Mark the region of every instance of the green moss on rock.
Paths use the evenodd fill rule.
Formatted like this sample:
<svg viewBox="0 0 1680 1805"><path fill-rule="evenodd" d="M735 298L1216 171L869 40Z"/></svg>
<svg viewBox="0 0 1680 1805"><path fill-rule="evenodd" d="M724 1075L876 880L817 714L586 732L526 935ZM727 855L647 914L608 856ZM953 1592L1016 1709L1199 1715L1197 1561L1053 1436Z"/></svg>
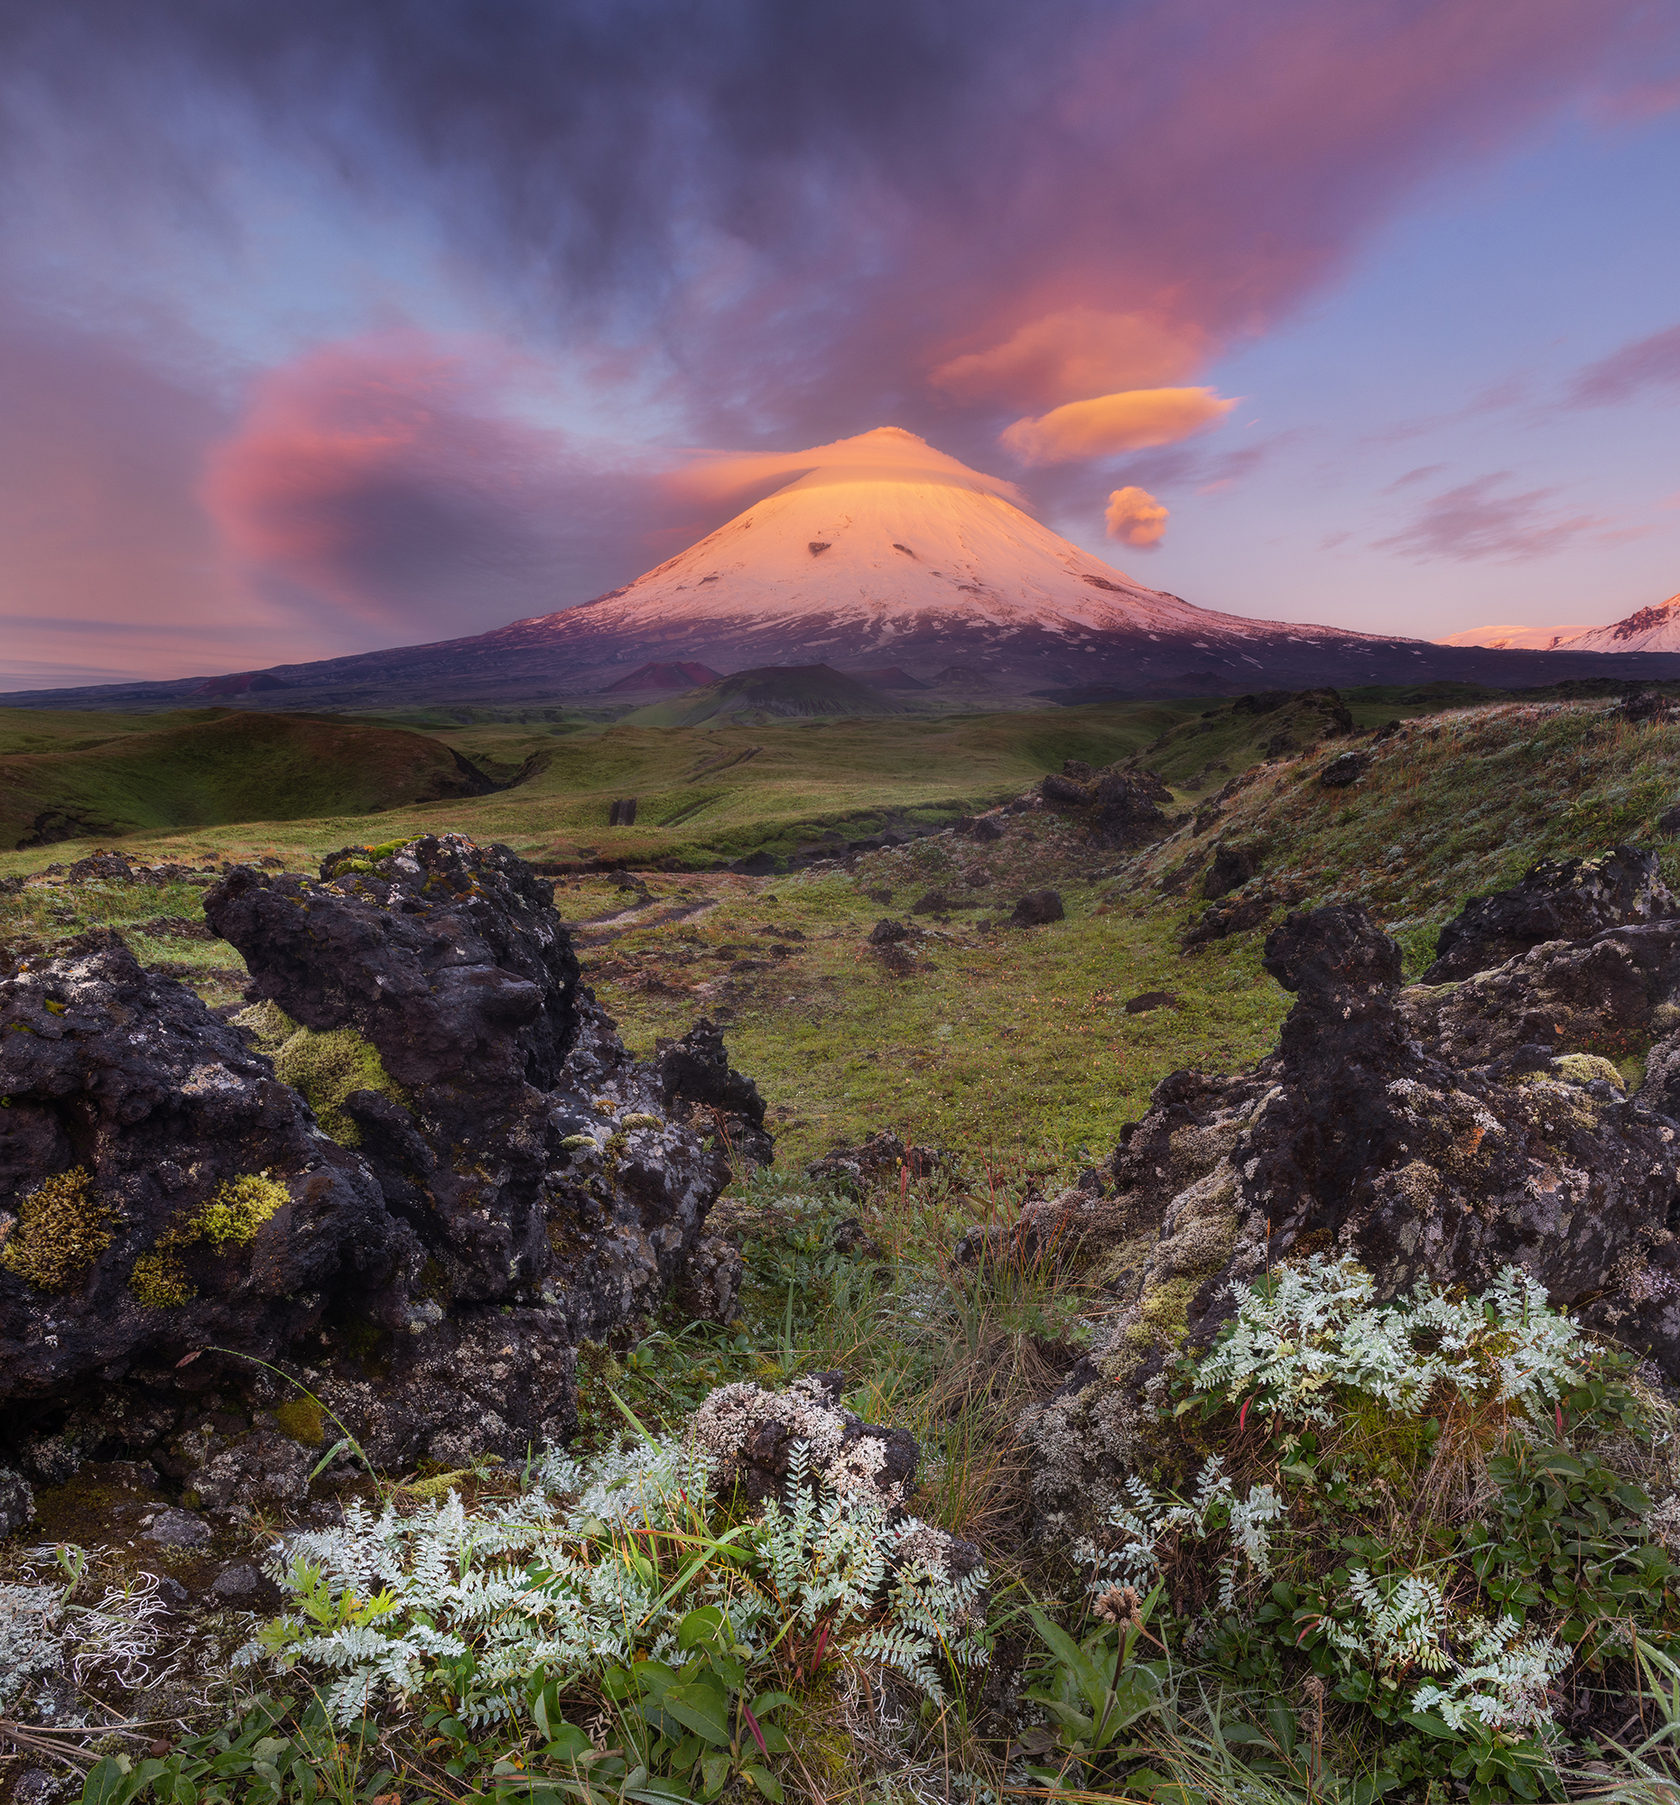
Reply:
<svg viewBox="0 0 1680 1805"><path fill-rule="evenodd" d="M276 1407L274 1414L277 1425L283 1434L299 1444L314 1448L320 1447L325 1442L325 1422L320 1404L312 1396L290 1399Z"/></svg>
<svg viewBox="0 0 1680 1805"><path fill-rule="evenodd" d="M137 1258L130 1275L129 1289L144 1307L153 1309L176 1308L190 1302L197 1293L174 1250L160 1247Z"/></svg>
<svg viewBox="0 0 1680 1805"><path fill-rule="evenodd" d="M273 1054L277 1076L305 1096L325 1132L342 1145L352 1147L361 1145L361 1128L343 1107L346 1099L357 1090L377 1091L408 1107L408 1096L386 1072L376 1047L353 1029L347 1028L318 1032L297 1026Z"/></svg>
<svg viewBox="0 0 1680 1805"><path fill-rule="evenodd" d="M1607 1082L1619 1090L1625 1088L1622 1075L1615 1064L1608 1059L1599 1055L1583 1053L1571 1053L1556 1057L1551 1064L1559 1077L1570 1083L1584 1085L1597 1081Z"/></svg>
<svg viewBox="0 0 1680 1805"><path fill-rule="evenodd" d="M219 1253L230 1244L249 1244L266 1221L291 1200L288 1188L265 1173L244 1175L224 1183L193 1217L191 1239L209 1241Z"/></svg>
<svg viewBox="0 0 1680 1805"><path fill-rule="evenodd" d="M17 1221L0 1252L0 1264L42 1292L64 1292L78 1284L111 1244L115 1214L93 1197L91 1174L79 1166L48 1178L20 1201Z"/></svg>

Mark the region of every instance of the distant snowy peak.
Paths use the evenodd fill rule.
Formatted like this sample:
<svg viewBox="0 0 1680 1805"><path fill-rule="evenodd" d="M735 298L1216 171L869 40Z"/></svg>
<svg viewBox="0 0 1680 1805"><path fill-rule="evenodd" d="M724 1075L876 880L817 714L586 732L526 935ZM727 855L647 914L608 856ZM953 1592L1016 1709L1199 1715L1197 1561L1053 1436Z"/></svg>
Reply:
<svg viewBox="0 0 1680 1805"><path fill-rule="evenodd" d="M1569 625L1535 628L1516 625L1498 625L1471 629L1440 639L1439 645L1496 649L1569 650L1573 652L1670 654L1680 652L1680 594L1659 605L1643 609L1605 626Z"/></svg>
<svg viewBox="0 0 1680 1805"><path fill-rule="evenodd" d="M1591 629L1581 624L1544 627L1530 627L1513 624L1500 624L1469 629L1442 638L1435 643L1447 646L1507 649L1552 650L1574 641L1576 637Z"/></svg>
<svg viewBox="0 0 1680 1805"><path fill-rule="evenodd" d="M1277 634L1279 626L1198 608L1132 578L1049 529L999 492L1007 486L959 464L908 432L886 427L821 449L819 463L633 583L576 608L517 625L588 638L602 633L650 639L772 629L793 637L806 629L884 651L901 638L966 628L988 635L1024 629L1079 639L1091 634L1155 635L1209 643ZM1335 629L1290 626L1286 631L1303 639L1363 637Z"/></svg>
<svg viewBox="0 0 1680 1805"><path fill-rule="evenodd" d="M1571 651L1672 653L1680 650L1680 594L1659 605L1640 610L1610 625L1583 630L1568 642Z"/></svg>

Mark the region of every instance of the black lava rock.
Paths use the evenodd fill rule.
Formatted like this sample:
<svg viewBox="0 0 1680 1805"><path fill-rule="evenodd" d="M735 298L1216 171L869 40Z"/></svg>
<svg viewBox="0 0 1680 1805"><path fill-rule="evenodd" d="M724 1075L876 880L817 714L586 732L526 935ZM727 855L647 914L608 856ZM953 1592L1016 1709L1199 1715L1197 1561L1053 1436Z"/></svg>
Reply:
<svg viewBox="0 0 1680 1805"><path fill-rule="evenodd" d="M1440 930L1436 959L1424 976L1425 983L1440 984L1488 969L1547 941L1579 941L1605 929L1634 923L1671 919L1680 914L1680 903L1661 880L1656 853L1622 844L1596 859L1538 861L1515 886L1472 900Z"/></svg>

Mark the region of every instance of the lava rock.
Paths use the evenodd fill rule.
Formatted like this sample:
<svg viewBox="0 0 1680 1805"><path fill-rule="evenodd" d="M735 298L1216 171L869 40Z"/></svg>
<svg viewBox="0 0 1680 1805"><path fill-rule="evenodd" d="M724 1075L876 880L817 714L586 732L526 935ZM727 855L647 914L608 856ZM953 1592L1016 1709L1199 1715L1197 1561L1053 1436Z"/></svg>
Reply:
<svg viewBox="0 0 1680 1805"><path fill-rule="evenodd" d="M1090 778L1079 779L1072 775L1050 774L1041 779L1038 793L1044 801L1053 805L1089 806L1094 799Z"/></svg>
<svg viewBox="0 0 1680 1805"><path fill-rule="evenodd" d="M1339 754L1326 765L1319 776L1320 786L1327 788L1342 788L1352 786L1364 773L1371 762L1369 753L1349 750Z"/></svg>
<svg viewBox="0 0 1680 1805"><path fill-rule="evenodd" d="M1096 845L1114 848L1128 848L1145 845L1165 833L1169 824L1159 804L1170 801L1170 789L1155 773L1143 769L1128 771L1109 768L1097 776L1092 791L1091 838Z"/></svg>
<svg viewBox="0 0 1680 1805"><path fill-rule="evenodd" d="M421 1260L415 1237L389 1215L368 1166L321 1131L300 1095L276 1079L271 1063L179 982L142 969L119 937L109 932L84 935L56 958L26 963L0 984L0 1229L0 1402L68 1397L83 1380L112 1380L142 1360L175 1360L212 1342L269 1360L318 1321L333 1298L350 1299L380 1322L399 1321L408 1285Z"/></svg>
<svg viewBox="0 0 1680 1805"><path fill-rule="evenodd" d="M1217 900L1244 885L1259 872L1262 851L1257 845L1221 842L1215 846L1199 887L1201 896L1207 901Z"/></svg>
<svg viewBox="0 0 1680 1805"><path fill-rule="evenodd" d="M1179 1071L1156 1088L1149 1111L1113 1157L1114 1197L1073 1205L1055 1231L1084 1248L1093 1279L1127 1299L1100 1351L1075 1371L1061 1400L1030 1418L1027 1434L1040 1455L1040 1502L1072 1509L1124 1466L1118 1452L1139 1388L1187 1346L1204 1345L1232 1310L1231 1283L1252 1280L1280 1260L1316 1253L1354 1258L1375 1275L1379 1296L1390 1297L1424 1279L1482 1290L1510 1264L1524 1269L1585 1324L1647 1354L1672 1379L1680 1376L1680 1242L1671 1226L1680 1126L1623 1095L1614 1068L1596 1055L1528 1047L1495 1064L1460 1065L1413 1038L1396 989L1401 952L1357 904L1293 914L1266 942L1266 969L1297 997L1274 1052L1253 1069L1226 1077Z"/></svg>
<svg viewBox="0 0 1680 1805"><path fill-rule="evenodd" d="M974 819L967 829L967 836L973 841L983 844L994 843L1005 837L1006 824L998 813L987 813Z"/></svg>
<svg viewBox="0 0 1680 1805"><path fill-rule="evenodd" d="M268 1604L277 1597L277 1588L254 1566L248 1563L240 1563L224 1568L209 1587L209 1597L219 1604L236 1608L254 1609Z"/></svg>
<svg viewBox="0 0 1680 1805"><path fill-rule="evenodd" d="M915 914L946 914L957 906L943 890L934 889L926 892L912 903L910 913Z"/></svg>
<svg viewBox="0 0 1680 1805"><path fill-rule="evenodd" d="M1540 860L1513 887L1470 900L1440 931L1436 959L1423 976L1428 985L1470 977L1549 940L1580 941L1604 929L1680 916L1680 903L1661 880L1656 854L1625 843L1596 859Z"/></svg>
<svg viewBox="0 0 1680 1805"><path fill-rule="evenodd" d="M1210 905L1186 930L1180 945L1188 952L1217 940L1262 926L1272 918L1278 908L1294 898L1294 892L1279 890L1262 883L1243 887L1242 891Z"/></svg>
<svg viewBox="0 0 1680 1805"><path fill-rule="evenodd" d="M667 1111L675 1112L679 1105L689 1105L689 1119L693 1122L695 1109L710 1113L711 1125L723 1136L733 1170L774 1163L774 1140L765 1125L766 1105L754 1082L731 1067L719 1023L702 1017L681 1040L660 1042L656 1052L656 1066L662 1102Z"/></svg>
<svg viewBox="0 0 1680 1805"><path fill-rule="evenodd" d="M24 1476L9 1467L0 1467L0 1541L24 1528L35 1519L34 1492Z"/></svg>
<svg viewBox="0 0 1680 1805"><path fill-rule="evenodd" d="M1176 1007L1179 1000L1175 993L1163 990L1144 992L1127 1000L1123 1006L1125 1013L1133 1015L1145 1013L1164 1007Z"/></svg>
<svg viewBox="0 0 1680 1805"><path fill-rule="evenodd" d="M661 1073L634 1062L579 977L575 953L546 886L509 850L446 834L387 849L348 849L324 861L319 881L237 868L205 900L207 918L245 956L257 993L313 1032L358 1035L376 1054L390 1088L353 1090L342 1104L393 1214L414 1225L435 1275L433 1289L451 1312L507 1302L566 1315L578 1337L600 1335L656 1305L661 1291L678 1278L731 1166L721 1138L706 1140L667 1110ZM695 1080L716 1047L677 1060Z"/></svg>
<svg viewBox="0 0 1680 1805"><path fill-rule="evenodd" d="M1010 920L1012 925L1025 928L1050 924L1065 919L1065 908L1060 894L1053 889L1043 888L1026 893L1018 899L1011 914Z"/></svg>
<svg viewBox="0 0 1680 1805"><path fill-rule="evenodd" d="M1618 1061L1639 1052L1665 1031L1666 1015L1680 986L1680 919L1613 928L1581 941L1549 941L1461 981L1413 986L1399 995L1411 1036L1456 1065L1486 1064L1526 1046L1541 1045L1551 1051L1582 1052Z"/></svg>
<svg viewBox="0 0 1680 1805"><path fill-rule="evenodd" d="M1657 691L1642 691L1630 694L1623 699L1616 712L1623 720L1633 723L1671 720L1678 705L1675 697Z"/></svg>
<svg viewBox="0 0 1680 1805"><path fill-rule="evenodd" d="M194 1549L206 1545L212 1538L211 1528L202 1518L183 1510L171 1508L159 1512L142 1533L145 1539L166 1547Z"/></svg>
<svg viewBox="0 0 1680 1805"><path fill-rule="evenodd" d="M901 941L908 937L910 930L908 923L895 918L883 918L876 923L868 936L868 944L875 947L885 947Z"/></svg>
<svg viewBox="0 0 1680 1805"><path fill-rule="evenodd" d="M841 1142L806 1168L808 1178L828 1181L857 1192L881 1185L899 1182L904 1171L917 1180L955 1174L956 1162L950 1153L936 1146L907 1144L892 1130L881 1130L854 1147Z"/></svg>

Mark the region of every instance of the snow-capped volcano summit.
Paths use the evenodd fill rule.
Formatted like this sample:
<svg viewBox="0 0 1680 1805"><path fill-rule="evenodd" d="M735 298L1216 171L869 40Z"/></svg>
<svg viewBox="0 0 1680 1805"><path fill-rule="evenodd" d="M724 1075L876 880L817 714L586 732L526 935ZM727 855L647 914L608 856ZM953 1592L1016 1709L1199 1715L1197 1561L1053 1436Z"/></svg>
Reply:
<svg viewBox="0 0 1680 1805"><path fill-rule="evenodd" d="M1031 697L1070 701L1455 680L1525 687L1577 676L1680 677L1680 658L1642 655L1680 644L1680 599L1549 651L1516 649L1517 642L1456 646L1212 612L1139 582L1035 520L1013 485L968 467L908 432L889 426L794 455L705 459L688 480L712 501L759 496L715 531L617 591L482 634L243 673L230 692L269 709L375 709L430 703L524 704L669 689L671 672L738 674L771 666L825 666L842 677L919 692L926 708L1002 706ZM233 679L191 679L33 693L7 701L37 706L147 706L213 692Z"/></svg>
<svg viewBox="0 0 1680 1805"><path fill-rule="evenodd" d="M885 427L773 464L792 479L687 549L631 583L580 607L516 623L502 634L575 646L581 659L694 658L728 669L821 658L830 664L891 661L933 671L955 659L1003 677L1025 674L1049 681L1101 680L1106 673L1092 668L1124 643L1128 665L1164 678L1190 663L1232 666L1234 676L1263 667L1252 644L1281 635L1296 645L1355 650L1391 642L1321 626L1286 627L1205 610L1143 584L1054 532L1024 511L1012 486L969 468L903 429Z"/></svg>

